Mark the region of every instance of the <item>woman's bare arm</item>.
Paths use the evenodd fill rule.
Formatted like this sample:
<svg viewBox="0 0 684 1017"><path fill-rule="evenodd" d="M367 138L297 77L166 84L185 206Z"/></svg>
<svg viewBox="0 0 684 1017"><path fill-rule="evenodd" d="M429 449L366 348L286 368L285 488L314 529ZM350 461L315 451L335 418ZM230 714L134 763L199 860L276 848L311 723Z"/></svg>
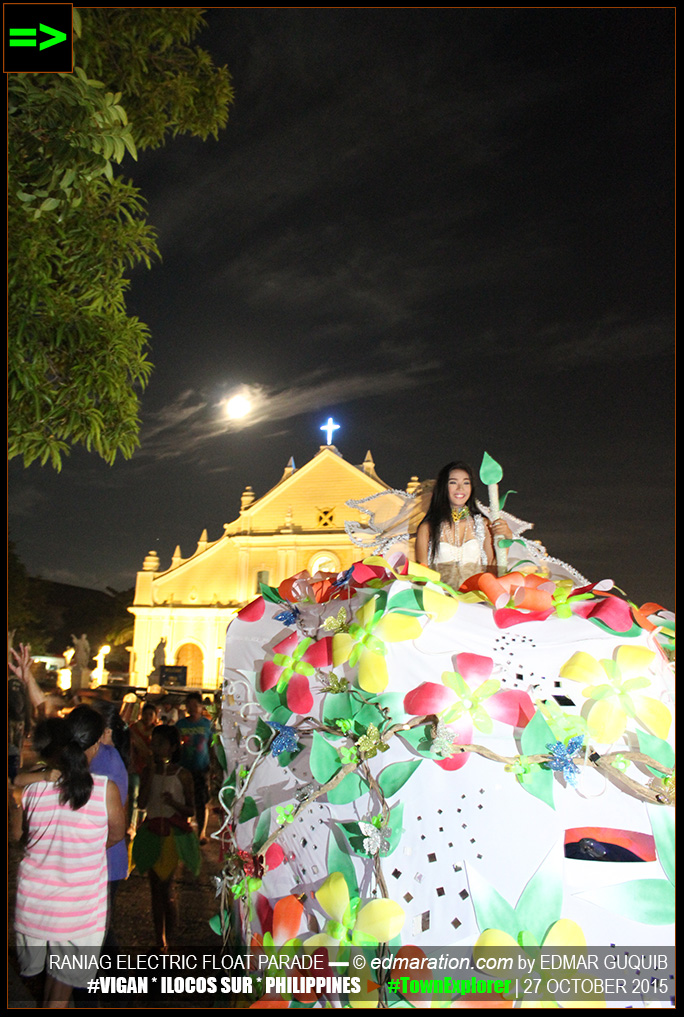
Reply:
<svg viewBox="0 0 684 1017"><path fill-rule="evenodd" d="M415 545L415 557L417 562L426 566L429 564L428 559L430 532L429 524L424 521L419 526L416 534Z"/></svg>
<svg viewBox="0 0 684 1017"><path fill-rule="evenodd" d="M108 836L106 846L109 848L123 839L126 831L126 819L119 791L114 781L108 779L107 784L106 799L108 822Z"/></svg>

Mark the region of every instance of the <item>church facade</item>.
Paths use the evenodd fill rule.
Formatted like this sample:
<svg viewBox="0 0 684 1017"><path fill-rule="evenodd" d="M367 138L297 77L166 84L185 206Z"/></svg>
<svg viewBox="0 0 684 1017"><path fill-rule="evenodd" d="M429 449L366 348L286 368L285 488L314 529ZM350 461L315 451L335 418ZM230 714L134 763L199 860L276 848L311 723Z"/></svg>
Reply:
<svg viewBox="0 0 684 1017"><path fill-rule="evenodd" d="M137 576L134 603L130 609L135 617L134 639L131 651L130 684L140 686L159 683L159 664L186 666L188 686L210 689L220 686L220 668L226 628L239 609L257 596L260 582L273 586L297 572L342 571L365 554L348 537L343 523L348 520L365 521L365 515L344 505L347 500L359 500L390 489L377 475L370 451L360 467L347 462L333 445L326 445L299 470L291 459L278 483L258 500L249 486L243 492L239 517L224 526L224 535L210 542L205 529L193 554L184 559L178 546L168 567L163 570L156 552L149 552Z"/></svg>

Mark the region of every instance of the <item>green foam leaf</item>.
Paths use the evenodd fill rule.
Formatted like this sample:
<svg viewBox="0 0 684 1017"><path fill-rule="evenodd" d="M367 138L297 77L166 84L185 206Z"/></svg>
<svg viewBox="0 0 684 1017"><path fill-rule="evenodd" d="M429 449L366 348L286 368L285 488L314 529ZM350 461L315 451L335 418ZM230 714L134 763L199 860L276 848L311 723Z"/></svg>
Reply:
<svg viewBox="0 0 684 1017"><path fill-rule="evenodd" d="M503 479L503 471L501 466L485 450L480 468L480 479L482 483L488 485L493 484L497 484Z"/></svg>
<svg viewBox="0 0 684 1017"><path fill-rule="evenodd" d="M409 779L423 760L410 760L393 763L384 768L377 777L377 781L384 795L388 798L395 794Z"/></svg>
<svg viewBox="0 0 684 1017"><path fill-rule="evenodd" d="M673 885L666 880L650 879L641 879L604 887L578 894L578 896L608 910L638 922L649 925L663 925L672 924L675 920L675 894Z"/></svg>

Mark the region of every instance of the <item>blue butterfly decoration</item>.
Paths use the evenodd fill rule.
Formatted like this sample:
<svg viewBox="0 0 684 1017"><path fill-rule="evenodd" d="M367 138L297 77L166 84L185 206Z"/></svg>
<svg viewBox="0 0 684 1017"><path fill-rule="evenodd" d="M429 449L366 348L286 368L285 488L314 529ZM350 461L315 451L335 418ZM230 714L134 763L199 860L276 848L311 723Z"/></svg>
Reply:
<svg viewBox="0 0 684 1017"><path fill-rule="evenodd" d="M332 585L337 588L340 588L348 584L352 577L353 571L353 566L346 570L342 572L338 575L337 579L333 581Z"/></svg>
<svg viewBox="0 0 684 1017"><path fill-rule="evenodd" d="M284 610L275 616L275 620L281 622L287 626L293 625L300 614L299 609L293 605L289 605L290 610Z"/></svg>
<svg viewBox="0 0 684 1017"><path fill-rule="evenodd" d="M297 749L297 741L296 732L294 728L271 720L267 723L278 732L271 746L271 753L275 758L284 752L295 752Z"/></svg>
<svg viewBox="0 0 684 1017"><path fill-rule="evenodd" d="M547 749L551 752L552 758L541 765L545 768L561 772L567 783L573 787L577 786L580 773L579 767L574 763L573 758L583 746L584 736L579 735L570 739L567 746L561 742L547 744Z"/></svg>

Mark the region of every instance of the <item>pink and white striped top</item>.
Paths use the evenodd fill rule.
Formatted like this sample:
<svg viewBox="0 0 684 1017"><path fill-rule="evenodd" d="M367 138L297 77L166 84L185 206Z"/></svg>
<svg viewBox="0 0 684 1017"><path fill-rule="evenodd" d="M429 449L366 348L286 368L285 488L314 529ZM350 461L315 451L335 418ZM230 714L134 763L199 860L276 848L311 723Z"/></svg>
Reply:
<svg viewBox="0 0 684 1017"><path fill-rule="evenodd" d="M29 829L26 853L19 866L15 927L17 931L37 939L58 942L92 937L94 943L101 939L106 926L107 910L107 877L106 844L108 832L106 797L107 777L93 776L94 785L90 800L77 811L59 803L59 789L55 783L37 782L27 787L22 798Z"/></svg>

